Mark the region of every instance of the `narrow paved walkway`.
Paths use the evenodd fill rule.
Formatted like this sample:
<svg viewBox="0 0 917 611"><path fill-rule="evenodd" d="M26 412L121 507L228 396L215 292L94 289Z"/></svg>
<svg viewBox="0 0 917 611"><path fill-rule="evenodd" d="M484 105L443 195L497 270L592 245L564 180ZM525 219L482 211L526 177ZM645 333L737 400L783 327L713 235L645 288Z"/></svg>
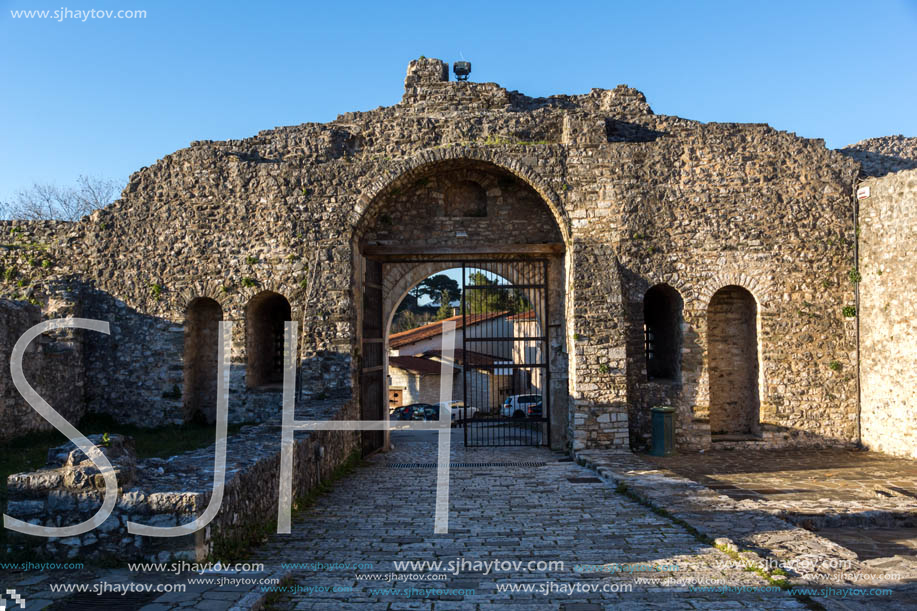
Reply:
<svg viewBox="0 0 917 611"><path fill-rule="evenodd" d="M334 489L294 521L292 535L276 535L253 553L251 560L290 574L286 585L301 590L273 601L275 608L318 609L494 609L511 605L515 609L567 609L730 608L785 609L806 608L786 593L759 591L769 585L758 575L735 567L731 557L708 545L702 544L683 528L609 488L590 471L557 454L540 448L464 449L457 434L452 447L452 462L473 466L454 466L451 476L450 533L433 535L435 496L436 433L405 432L392 434L396 450L373 457L369 465L335 484ZM745 587L747 591L726 593L688 591L691 583ZM395 565L400 561L443 562L440 570L425 570ZM477 562L507 562L489 573Z"/></svg>

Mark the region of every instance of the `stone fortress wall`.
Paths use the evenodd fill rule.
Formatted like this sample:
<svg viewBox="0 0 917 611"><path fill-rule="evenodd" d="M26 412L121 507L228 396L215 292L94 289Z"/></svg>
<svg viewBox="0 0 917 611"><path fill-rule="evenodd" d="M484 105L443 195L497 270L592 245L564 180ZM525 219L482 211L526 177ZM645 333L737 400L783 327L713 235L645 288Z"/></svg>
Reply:
<svg viewBox="0 0 917 611"><path fill-rule="evenodd" d="M917 400L917 309L914 302L917 283L917 143L917 138L893 137L862 141L853 146L863 158L864 181L860 184L870 192L859 200L859 235L858 246L860 282L859 289L860 379L861 389L861 438L864 446L887 453L917 458L917 420L914 413Z"/></svg>
<svg viewBox="0 0 917 611"><path fill-rule="evenodd" d="M52 405L70 422L78 422L85 412L85 374L83 364L83 343L79 332L67 332L59 331L42 335L31 344L22 359L23 369L26 379L41 396ZM0 409L2 413L0 420L0 440L15 438L30 432L52 430L52 426L28 405L14 385L10 372L10 363L14 345L26 331L43 320L42 312L38 307L24 302L3 300L0 304L0 361L4 368L4 374L0 378ZM53 317L70 316L75 314L71 308L59 308Z"/></svg>
<svg viewBox="0 0 917 611"><path fill-rule="evenodd" d="M531 98L491 83L449 82L439 59L411 61L402 103L372 111L346 113L329 123L276 128L243 140L195 142L132 175L119 201L75 223L45 224L6 222L0 228L7 241L0 264L18 272L0 285L0 297L35 302L50 316L64 285L84 316L110 321L110 336L86 332L81 340L86 409L150 426L188 420L188 322L205 302L210 329L218 318L235 321L230 416L233 421L264 421L280 414L280 391L275 384L252 384L247 368L258 339L247 319L257 304L282 297L300 328L298 397L301 403L337 396L355 418L357 407L345 398L359 395L362 304L360 266L368 245L482 251L493 239L559 245L555 288L563 297L562 310L550 322L566 424L562 444L578 448L645 448L649 435L649 408L664 402L676 406L677 443L684 449L708 448L717 435L723 447L856 444L857 440L856 319L843 313L857 298L849 273L855 262L854 192L860 165L851 156L763 124L704 123L654 114L641 93L625 86L578 95ZM660 283L672 288L682 306L670 328L678 365L670 377L649 376L645 352L646 291ZM471 193L468 182L480 185L486 202L506 202L497 216L449 212L450 193ZM710 378L738 368L751 385L734 396ZM727 314L722 320L751 320L740 337L709 316L719 308ZM520 210L503 193L519 193ZM751 427L715 424L750 421Z"/></svg>

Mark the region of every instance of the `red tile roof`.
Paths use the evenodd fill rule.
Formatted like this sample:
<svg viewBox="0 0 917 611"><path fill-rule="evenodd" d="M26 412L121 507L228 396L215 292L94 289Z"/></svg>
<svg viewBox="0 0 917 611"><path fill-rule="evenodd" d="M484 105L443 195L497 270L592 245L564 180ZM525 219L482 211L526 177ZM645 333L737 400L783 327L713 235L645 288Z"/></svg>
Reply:
<svg viewBox="0 0 917 611"><path fill-rule="evenodd" d="M455 321L457 330L463 327L463 316L457 315L419 327L390 335L389 340L389 344L390 348L397 348L435 337L442 334L442 323L448 321ZM478 314L467 314L465 318L468 325L473 325L507 315L506 310L501 312Z"/></svg>
<svg viewBox="0 0 917 611"><path fill-rule="evenodd" d="M508 320L515 321L519 321L532 320L536 319L534 310L531 309L508 317Z"/></svg>
<svg viewBox="0 0 917 611"><path fill-rule="evenodd" d="M405 370L423 374L431 374L440 375L442 371L442 363L428 358L413 356L393 356L388 358L390 367L394 367ZM457 368L447 365L447 371L451 370L453 374L459 371Z"/></svg>

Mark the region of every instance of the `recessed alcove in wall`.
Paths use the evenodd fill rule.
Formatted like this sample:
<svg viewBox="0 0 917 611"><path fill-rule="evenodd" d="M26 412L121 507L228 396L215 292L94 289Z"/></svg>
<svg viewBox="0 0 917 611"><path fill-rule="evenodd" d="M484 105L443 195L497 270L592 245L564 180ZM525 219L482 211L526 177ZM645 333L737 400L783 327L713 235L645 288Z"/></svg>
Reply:
<svg viewBox="0 0 917 611"><path fill-rule="evenodd" d="M451 217L487 217L487 196L485 191L479 183L469 180L462 180L447 187L444 194L444 216Z"/></svg>
<svg viewBox="0 0 917 611"><path fill-rule="evenodd" d="M741 287L733 285L719 289L713 296L708 307L707 322L710 404L709 414L711 435L756 435L760 433L759 414L757 312L756 300L749 291Z"/></svg>
<svg viewBox="0 0 917 611"><path fill-rule="evenodd" d="M667 284L658 284L649 289L644 296L644 342L648 380L664 380L676 382L681 379L682 321L683 300L676 290Z"/></svg>
<svg viewBox="0 0 917 611"><path fill-rule="evenodd" d="M184 336L184 363L183 418L185 422L214 422L216 413L219 333L219 323L223 318L223 312L219 303L209 298L196 298L190 302L186 310Z"/></svg>
<svg viewBox="0 0 917 611"><path fill-rule="evenodd" d="M246 348L247 358L246 381L248 388L261 387L283 384L284 323L291 320L291 306L287 299L278 293L264 291L252 297L246 309Z"/></svg>

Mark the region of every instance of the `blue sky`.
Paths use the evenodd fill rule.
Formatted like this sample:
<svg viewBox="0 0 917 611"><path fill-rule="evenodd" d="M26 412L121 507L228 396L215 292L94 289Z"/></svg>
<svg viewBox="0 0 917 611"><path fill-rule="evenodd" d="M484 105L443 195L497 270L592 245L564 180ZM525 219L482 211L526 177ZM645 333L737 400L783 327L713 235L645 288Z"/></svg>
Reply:
<svg viewBox="0 0 917 611"><path fill-rule="evenodd" d="M399 102L407 61L421 55L453 61L463 56L473 63L472 81L493 81L534 96L578 92L625 83L643 91L655 111L705 121L763 122L838 147L864 138L899 133L917 137L917 0L879 0L875 2L475 2L287 2L239 3L108 0L0 1L0 201L36 181L68 186L81 174L126 181L130 173L195 140L241 138L275 126L330 120L348 110L366 110ZM12 19L11 9L146 10L146 19Z"/></svg>

